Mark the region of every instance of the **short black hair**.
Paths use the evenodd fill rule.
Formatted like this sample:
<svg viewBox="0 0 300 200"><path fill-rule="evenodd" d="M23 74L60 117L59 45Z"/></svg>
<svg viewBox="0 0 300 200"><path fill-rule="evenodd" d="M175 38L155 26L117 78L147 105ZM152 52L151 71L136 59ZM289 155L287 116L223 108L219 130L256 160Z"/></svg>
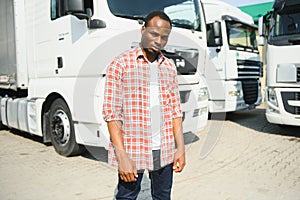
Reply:
<svg viewBox="0 0 300 200"><path fill-rule="evenodd" d="M168 15L164 12L160 10L156 10L151 12L145 17L144 22L145 22L144 25L146 27L148 26L148 22L155 17L158 17L169 22L171 29L172 27L172 23Z"/></svg>

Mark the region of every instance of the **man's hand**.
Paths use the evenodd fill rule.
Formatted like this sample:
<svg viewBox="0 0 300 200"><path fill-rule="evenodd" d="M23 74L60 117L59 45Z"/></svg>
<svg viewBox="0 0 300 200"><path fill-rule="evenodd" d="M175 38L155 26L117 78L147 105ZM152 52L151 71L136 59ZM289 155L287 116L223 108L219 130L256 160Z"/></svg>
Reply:
<svg viewBox="0 0 300 200"><path fill-rule="evenodd" d="M185 161L185 152L183 151L178 151L178 149L175 153L174 157L173 170L175 172L181 172L185 166L186 162Z"/></svg>
<svg viewBox="0 0 300 200"><path fill-rule="evenodd" d="M185 148L183 135L182 122L182 118L177 118L173 119L173 132L177 146L177 150L174 155L173 171L176 172L181 172L185 166L186 162L185 157Z"/></svg>
<svg viewBox="0 0 300 200"><path fill-rule="evenodd" d="M124 146L124 144L122 132L122 122L120 121L111 121L107 123L110 135L110 137L115 148L115 151L118 162L118 169L121 180L122 180L126 182L132 182L137 180L137 171L135 163L132 161L126 152Z"/></svg>
<svg viewBox="0 0 300 200"><path fill-rule="evenodd" d="M118 166L118 170L121 180L123 180L125 182L134 182L136 181L138 176L136 166L134 162L130 159L126 152L123 151L123 152L117 154L118 160L119 161Z"/></svg>

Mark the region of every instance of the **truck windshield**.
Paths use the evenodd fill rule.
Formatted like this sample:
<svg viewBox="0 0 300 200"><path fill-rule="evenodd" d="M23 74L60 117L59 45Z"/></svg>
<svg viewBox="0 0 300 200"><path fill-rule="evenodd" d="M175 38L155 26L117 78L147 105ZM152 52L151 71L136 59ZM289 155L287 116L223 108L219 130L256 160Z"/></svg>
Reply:
<svg viewBox="0 0 300 200"><path fill-rule="evenodd" d="M230 46L230 48L236 49L237 47L250 49L255 50L257 50L256 33L256 28L242 23L240 22L230 21L226 21L227 30L228 38L228 42Z"/></svg>
<svg viewBox="0 0 300 200"><path fill-rule="evenodd" d="M161 10L165 12L170 18L174 27L178 27L187 29L200 30L200 18L199 9L198 5L197 0L153 0L149 1L133 0L107 0L110 11L116 16L131 19L144 19L148 13L154 10Z"/></svg>
<svg viewBox="0 0 300 200"><path fill-rule="evenodd" d="M270 22L271 27L270 29L269 42L274 45L299 45L300 43L300 5L294 5L296 6L286 7L279 11L274 12Z"/></svg>

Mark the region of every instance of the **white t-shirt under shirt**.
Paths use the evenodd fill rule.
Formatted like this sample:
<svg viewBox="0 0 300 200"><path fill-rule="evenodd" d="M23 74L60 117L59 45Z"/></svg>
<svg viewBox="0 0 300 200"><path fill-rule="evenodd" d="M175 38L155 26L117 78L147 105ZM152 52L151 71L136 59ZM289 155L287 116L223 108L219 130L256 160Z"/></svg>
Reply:
<svg viewBox="0 0 300 200"><path fill-rule="evenodd" d="M159 90L158 71L158 65L157 61L153 61L155 62L150 63L150 72L151 76L150 83L150 96L151 120L152 140L152 150L156 150L160 149L161 141L160 131L161 121L161 112L160 101Z"/></svg>

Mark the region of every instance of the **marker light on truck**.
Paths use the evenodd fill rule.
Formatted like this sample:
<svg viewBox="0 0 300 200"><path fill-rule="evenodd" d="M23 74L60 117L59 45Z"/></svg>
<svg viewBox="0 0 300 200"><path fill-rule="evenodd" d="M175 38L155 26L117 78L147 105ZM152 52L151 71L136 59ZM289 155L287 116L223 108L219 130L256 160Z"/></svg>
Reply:
<svg viewBox="0 0 300 200"><path fill-rule="evenodd" d="M278 107L278 103L275 90L272 88L268 88L267 93L268 91L268 101L274 105L274 106Z"/></svg>
<svg viewBox="0 0 300 200"><path fill-rule="evenodd" d="M205 87L201 88L200 88L198 96L198 102L205 100L209 99L208 98L208 89Z"/></svg>

